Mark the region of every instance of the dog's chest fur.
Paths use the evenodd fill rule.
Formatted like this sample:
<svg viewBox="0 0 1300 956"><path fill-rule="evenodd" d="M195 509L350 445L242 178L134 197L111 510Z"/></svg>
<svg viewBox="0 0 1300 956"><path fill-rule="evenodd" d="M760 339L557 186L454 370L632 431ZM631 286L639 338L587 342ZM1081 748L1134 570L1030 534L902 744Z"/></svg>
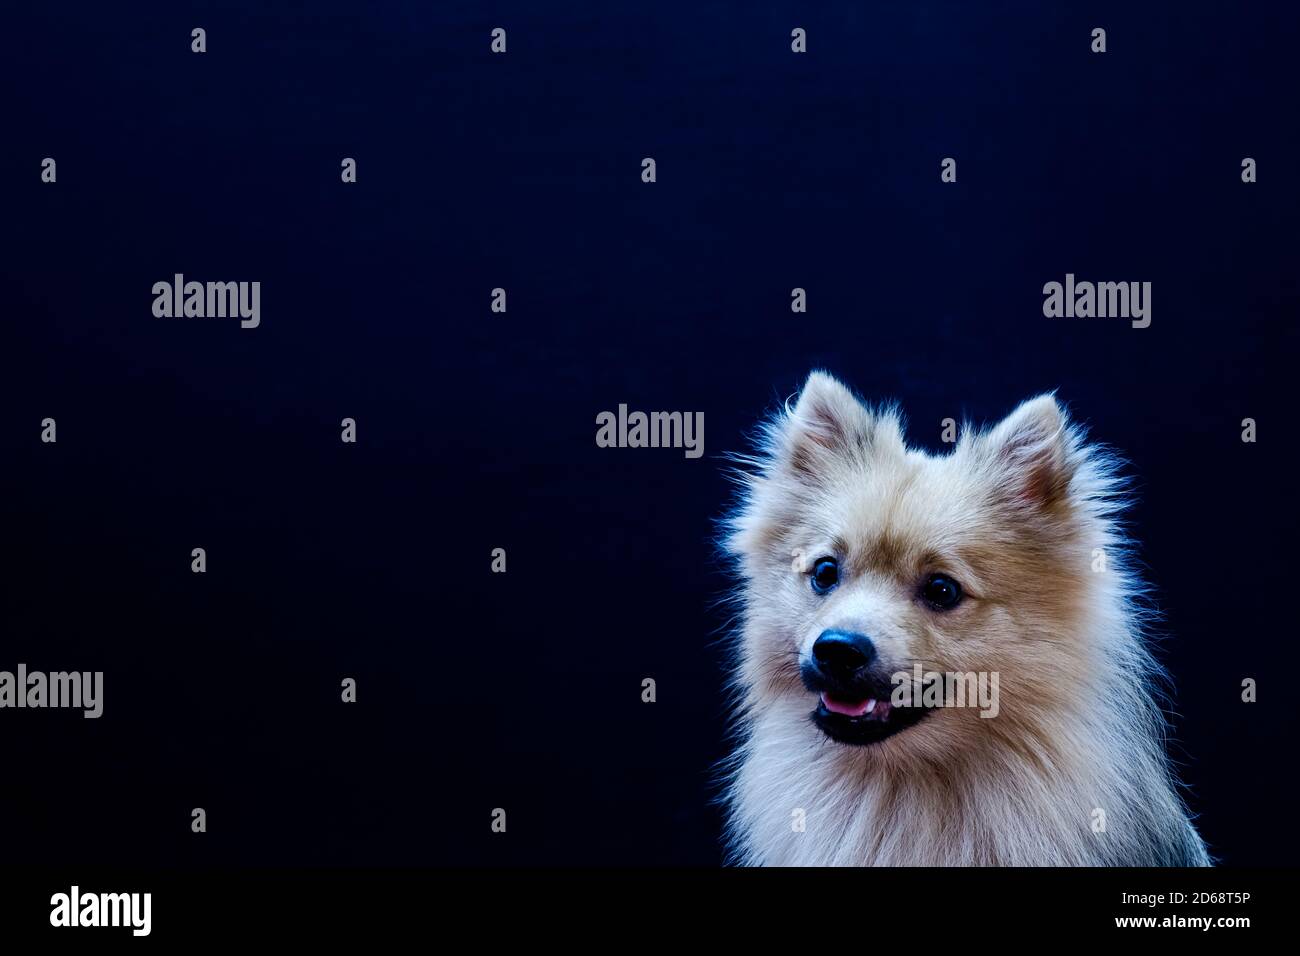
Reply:
<svg viewBox="0 0 1300 956"><path fill-rule="evenodd" d="M1201 841L1186 820L1172 791L1143 783L1152 778L1144 772L1126 773L1095 751L1069 765L1056 765L1049 774L1012 758L952 767L897 764L826 740L794 706L777 706L755 720L730 790L732 850L735 862L758 865L801 866L1042 866L1205 865L1208 861Z"/></svg>

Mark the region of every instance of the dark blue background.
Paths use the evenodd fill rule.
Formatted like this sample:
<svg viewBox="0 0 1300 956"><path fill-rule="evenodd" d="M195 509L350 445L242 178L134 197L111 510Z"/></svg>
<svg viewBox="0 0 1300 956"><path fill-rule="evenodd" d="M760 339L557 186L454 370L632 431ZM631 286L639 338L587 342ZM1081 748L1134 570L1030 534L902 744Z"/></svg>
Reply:
<svg viewBox="0 0 1300 956"><path fill-rule="evenodd" d="M1283 863L1294 859L1294 480L1288 468L1294 423L1297 21L1284 5L973 4L168 3L27 5L3 13L5 282L0 416L6 552L0 668L105 670L105 714L0 712L0 817L7 859L115 863L715 863L721 858L710 766L725 750L718 596L730 583L710 544L729 493L717 459L814 367L828 367L870 398L901 400L918 443L935 449L942 417L988 420L1048 388L1130 459L1139 494L1133 522L1170 638L1162 654L1176 679L1175 745L1205 837L1226 863ZM707 455L595 448L595 414L618 406L704 412ZM1041 286L1069 271L1083 279L1152 281L1154 324L1043 318ZM151 286L178 271L193 279L262 281L262 324L153 318ZM341 157L358 159L359 184L339 183ZM1260 680L1260 703L1239 703L1244 676ZM510 31L507 56L488 52L494 26ZM489 833L491 808L508 809L508 835ZM359 703L338 702L343 676L359 680ZM958 158L958 184L939 183L942 157ZM1108 29L1109 53L1088 52L1092 27ZM359 421L359 444L338 441L343 416ZM43 417L58 419L58 445L38 442ZM792 27L808 29L809 54L789 52ZM489 573L491 548L508 549L508 574ZM792 287L808 289L809 314L790 313ZM190 833L192 807L207 808L210 833ZM1258 159L1259 183L1240 182L1241 157ZM1243 417L1259 419L1258 444L1238 440ZM189 572L191 548L207 548L208 574ZM658 680L658 704L639 702L642 677ZM57 158L58 184L38 181L43 157ZM495 286L508 289L509 312L488 311ZM208 30L208 53L189 52L194 26ZM658 183L640 182L642 157L658 160Z"/></svg>

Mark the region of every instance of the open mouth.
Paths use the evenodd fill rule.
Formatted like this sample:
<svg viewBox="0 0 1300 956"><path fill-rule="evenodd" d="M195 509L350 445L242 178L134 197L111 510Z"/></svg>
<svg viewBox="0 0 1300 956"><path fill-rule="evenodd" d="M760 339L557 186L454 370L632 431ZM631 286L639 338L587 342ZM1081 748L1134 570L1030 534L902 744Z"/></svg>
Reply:
<svg viewBox="0 0 1300 956"><path fill-rule="evenodd" d="M926 708L917 706L895 707L888 700L872 698L848 699L822 691L817 708L812 715L813 722L829 737L841 743L864 745L879 742L920 721L928 712Z"/></svg>

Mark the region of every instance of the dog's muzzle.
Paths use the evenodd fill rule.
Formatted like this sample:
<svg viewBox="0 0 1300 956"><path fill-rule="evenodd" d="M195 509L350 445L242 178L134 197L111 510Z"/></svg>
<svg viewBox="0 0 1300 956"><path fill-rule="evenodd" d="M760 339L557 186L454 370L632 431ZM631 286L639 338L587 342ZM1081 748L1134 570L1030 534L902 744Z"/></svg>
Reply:
<svg viewBox="0 0 1300 956"><path fill-rule="evenodd" d="M818 706L811 716L814 723L831 739L847 744L864 745L877 743L920 721L928 712L923 706L895 706L892 700L894 686L887 675L882 673L876 647L869 637L863 634L831 629L823 632L812 645L810 657L802 662L800 670L803 682L808 689L819 695Z"/></svg>

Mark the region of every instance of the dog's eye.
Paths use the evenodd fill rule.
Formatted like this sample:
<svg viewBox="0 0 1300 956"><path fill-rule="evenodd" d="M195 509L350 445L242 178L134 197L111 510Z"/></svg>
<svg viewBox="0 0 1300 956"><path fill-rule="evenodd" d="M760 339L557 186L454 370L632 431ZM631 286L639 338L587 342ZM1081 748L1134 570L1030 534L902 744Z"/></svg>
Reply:
<svg viewBox="0 0 1300 956"><path fill-rule="evenodd" d="M923 599L933 608L937 610L948 610L956 606L962 598L962 590L959 583L946 575L932 574L926 579L921 592Z"/></svg>
<svg viewBox="0 0 1300 956"><path fill-rule="evenodd" d="M825 557L818 560L814 565L811 580L812 589L819 594L824 594L830 591L837 585L839 578L838 565L836 559L829 557Z"/></svg>

